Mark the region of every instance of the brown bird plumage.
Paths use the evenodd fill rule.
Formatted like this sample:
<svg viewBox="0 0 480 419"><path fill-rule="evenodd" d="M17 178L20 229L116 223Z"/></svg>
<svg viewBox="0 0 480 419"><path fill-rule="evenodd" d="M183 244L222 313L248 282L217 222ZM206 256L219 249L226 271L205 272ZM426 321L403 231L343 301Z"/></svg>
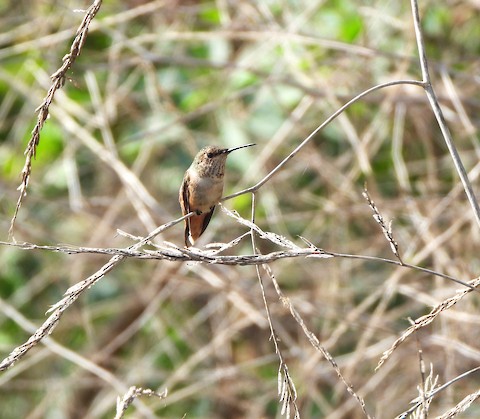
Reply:
<svg viewBox="0 0 480 419"><path fill-rule="evenodd" d="M185 215L191 212L196 212L196 214L185 220L185 245L188 247L194 244L207 227L211 219L216 205L220 200L223 194L225 163L230 152L242 148L252 146L256 144L249 144L233 148L222 148L215 146L208 146L200 150L194 159L191 165L186 172L179 193L179 200L183 215Z"/></svg>

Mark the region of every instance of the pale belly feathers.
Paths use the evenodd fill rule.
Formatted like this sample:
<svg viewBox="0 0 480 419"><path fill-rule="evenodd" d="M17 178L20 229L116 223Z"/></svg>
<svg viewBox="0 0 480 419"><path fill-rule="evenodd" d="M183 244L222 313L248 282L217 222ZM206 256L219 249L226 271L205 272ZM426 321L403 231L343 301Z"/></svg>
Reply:
<svg viewBox="0 0 480 419"><path fill-rule="evenodd" d="M191 184L189 189L190 197L190 206L191 210L205 212L210 211L210 208L218 203L222 196L224 183L223 178L215 177L200 177L190 174L190 178ZM196 187L192 187L193 183Z"/></svg>

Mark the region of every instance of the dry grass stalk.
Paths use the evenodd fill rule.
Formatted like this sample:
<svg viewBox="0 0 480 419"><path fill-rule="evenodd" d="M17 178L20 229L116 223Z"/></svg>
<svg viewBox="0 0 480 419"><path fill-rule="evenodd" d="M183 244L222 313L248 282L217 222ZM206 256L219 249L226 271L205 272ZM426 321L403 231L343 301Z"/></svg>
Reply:
<svg viewBox="0 0 480 419"><path fill-rule="evenodd" d="M102 0L95 0L87 10L83 19L77 31L69 52L63 58L63 64L56 72L51 75L52 83L45 98L42 103L36 110L38 114L37 122L33 130L25 152L26 157L25 164L21 172L22 180L18 188L20 192L13 217L12 217L9 230L9 237L13 238L15 223L19 210L26 195L32 167L32 160L36 155L36 151L40 141L40 133L46 120L49 116L49 109L57 90L63 87L65 83L67 71L72 67L76 59L80 54L83 46L85 42L89 26L95 16L98 12L102 4Z"/></svg>
<svg viewBox="0 0 480 419"><path fill-rule="evenodd" d="M449 309L480 285L480 277L469 282L469 284L472 288L465 289L457 292L454 296L443 301L432 309L428 314L416 319L410 327L406 329L398 339L391 345L389 349L384 352L376 368L377 371L388 359L399 346L410 336L417 331L430 324L444 311Z"/></svg>
<svg viewBox="0 0 480 419"><path fill-rule="evenodd" d="M154 396L164 400L167 396L168 393L166 389L161 393L156 392L150 389L146 389L133 386L129 388L128 392L123 395L123 397L118 396L117 400L116 411L115 419L119 419L123 418L125 413L129 406L133 403L136 398L143 396L151 397Z"/></svg>

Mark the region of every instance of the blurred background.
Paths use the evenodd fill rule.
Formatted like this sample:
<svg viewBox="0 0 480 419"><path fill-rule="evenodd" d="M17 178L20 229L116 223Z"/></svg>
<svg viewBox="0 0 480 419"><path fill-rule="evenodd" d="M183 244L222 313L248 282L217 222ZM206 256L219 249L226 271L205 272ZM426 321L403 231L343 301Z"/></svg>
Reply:
<svg viewBox="0 0 480 419"><path fill-rule="evenodd" d="M209 144L231 147L252 142L258 145L232 154L227 163L226 195L257 183L333 112L357 94L377 84L400 79L421 79L409 2L384 0L154 1L105 1L91 25L86 42L63 87L56 95L41 137L26 197L16 223L15 240L47 245L64 244L89 247L126 247L133 242L116 234L117 228L141 237L161 224L179 217L178 191L184 173L200 148ZM144 398L129 408L125 417L200 418L279 418L281 407L277 393L278 358L271 340L255 267L129 260L102 279L69 308L51 336L57 347L38 345L12 368L0 375L2 418L112 418L117 397L132 385L169 391L167 399ZM365 184L384 218L391 221L403 260L467 281L479 275L479 230L423 90L409 84L379 90L356 103L319 133L257 193L256 224L304 246L298 235L329 251L395 259L361 192ZM283 291L338 364L345 377L365 400L369 412L379 418L394 417L407 409L422 382L417 351L421 346L427 369L444 384L480 362L479 299L473 292L399 347L379 372L373 372L382 354L414 320L456 292L462 286L437 277L375 261L295 258L269 264ZM24 154L40 105L90 3L85 1L0 1L0 235L5 242L17 199ZM420 1L423 28L434 85L453 136L474 188L479 195L480 59L480 4L474 0ZM47 309L60 299L67 288L97 271L109 257L22 250L0 246L0 354L5 357L43 323ZM265 277L266 295L282 353L298 392L297 404L303 418L360 418L365 417L331 367L310 344ZM441 415L480 387L478 373L453 384L432 401L429 414ZM228 242L248 230L218 210L198 246L213 242ZM251 195L244 195L224 203L247 219L251 215ZM183 247L183 225L166 230L160 238ZM228 253L252 254L248 237ZM460 418L480 417L480 407L473 405ZM280 249L260 240L257 246L264 253Z"/></svg>

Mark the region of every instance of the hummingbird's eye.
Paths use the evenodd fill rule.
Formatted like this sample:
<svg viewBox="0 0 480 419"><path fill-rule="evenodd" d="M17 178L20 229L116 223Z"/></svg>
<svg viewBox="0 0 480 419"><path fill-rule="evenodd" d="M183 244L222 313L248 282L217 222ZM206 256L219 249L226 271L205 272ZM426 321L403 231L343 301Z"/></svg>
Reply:
<svg viewBox="0 0 480 419"><path fill-rule="evenodd" d="M213 158L214 156L214 154L212 153L207 153L207 157L209 158Z"/></svg>

